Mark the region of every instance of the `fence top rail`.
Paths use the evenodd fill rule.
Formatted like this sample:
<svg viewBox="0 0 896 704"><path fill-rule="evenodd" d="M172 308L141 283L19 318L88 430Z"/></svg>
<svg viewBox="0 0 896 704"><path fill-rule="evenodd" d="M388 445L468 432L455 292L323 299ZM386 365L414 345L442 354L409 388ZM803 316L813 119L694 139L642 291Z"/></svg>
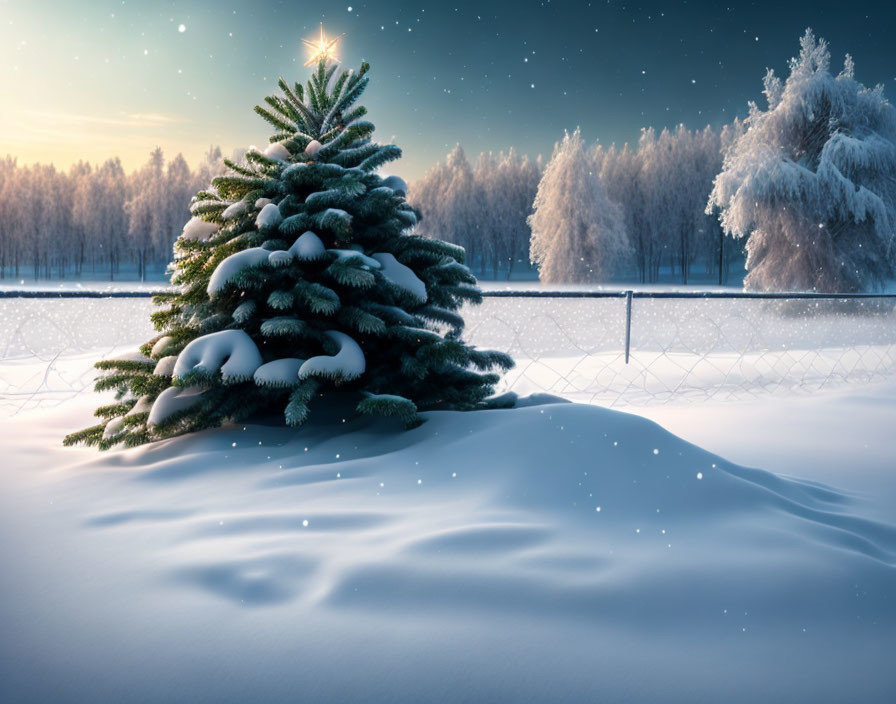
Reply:
<svg viewBox="0 0 896 704"><path fill-rule="evenodd" d="M536 298L624 298L629 297L647 299L795 299L840 300L860 298L887 298L896 300L896 293L836 293L790 292L704 291L647 291L629 290L607 291L551 291L529 290L491 290L482 292L483 297Z"/></svg>
<svg viewBox="0 0 896 704"><path fill-rule="evenodd" d="M520 290L486 290L481 292L484 298L540 298L555 299L624 298L628 297L644 299L752 299L785 300L803 299L818 300L884 299L896 300L896 293L826 293L802 292L693 291L649 291L627 290L608 291ZM159 294L171 293L166 289L145 291L59 290L0 290L0 298L21 298L44 299L69 298L150 298Z"/></svg>

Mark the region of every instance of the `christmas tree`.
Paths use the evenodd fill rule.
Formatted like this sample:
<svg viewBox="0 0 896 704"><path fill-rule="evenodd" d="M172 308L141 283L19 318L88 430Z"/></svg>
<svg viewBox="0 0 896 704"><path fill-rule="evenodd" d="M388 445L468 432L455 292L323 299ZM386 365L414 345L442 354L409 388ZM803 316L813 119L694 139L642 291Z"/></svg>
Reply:
<svg viewBox="0 0 896 704"><path fill-rule="evenodd" d="M499 375L492 370L511 368L512 360L501 352L475 350L460 339L464 321L457 311L465 302L478 303L482 299L459 246L410 233L421 214L405 201L406 185L398 176L382 177L376 170L401 156L398 146L373 142L373 125L356 102L368 84L368 63L338 75L331 42L322 40L315 56L316 70L305 86L278 81L282 94L268 97L254 110L276 129L265 151L249 149L244 163L227 162L230 172L191 199L191 218L177 241L171 279L175 291L158 294L152 319L160 334L141 347L141 354L98 362L97 391L116 390L116 402L96 410L103 422L65 437L66 444L85 443L105 448L120 444L129 447L277 410L294 427L308 419L310 402L335 391L357 393L357 413L400 417L409 428L419 424L418 410L440 409L468 410L512 404L512 398L491 396Z"/></svg>

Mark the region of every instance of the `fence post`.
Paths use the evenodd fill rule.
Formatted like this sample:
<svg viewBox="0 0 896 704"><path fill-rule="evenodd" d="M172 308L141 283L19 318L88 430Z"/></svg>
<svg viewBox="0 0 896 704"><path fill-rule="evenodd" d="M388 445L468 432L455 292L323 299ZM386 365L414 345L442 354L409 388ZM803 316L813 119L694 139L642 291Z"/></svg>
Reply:
<svg viewBox="0 0 896 704"><path fill-rule="evenodd" d="M633 291L628 289L625 293L626 297L626 311L625 334L625 364L629 364L630 348L631 316Z"/></svg>
<svg viewBox="0 0 896 704"><path fill-rule="evenodd" d="M719 275L718 280L719 286L723 286L723 265L724 243L724 230L720 227L719 250Z"/></svg>

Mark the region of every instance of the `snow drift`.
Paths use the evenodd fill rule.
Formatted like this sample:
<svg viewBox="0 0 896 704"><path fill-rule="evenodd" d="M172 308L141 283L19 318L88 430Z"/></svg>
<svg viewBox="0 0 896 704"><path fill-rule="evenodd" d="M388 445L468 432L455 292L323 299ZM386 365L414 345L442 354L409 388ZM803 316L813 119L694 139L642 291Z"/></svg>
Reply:
<svg viewBox="0 0 896 704"><path fill-rule="evenodd" d="M0 651L0 692L6 700L244 701L248 699L407 701L760 701L886 701L893 690L891 659L896 621L896 528L868 518L866 499L822 485L731 464L634 415L540 397L515 410L427 413L424 426L404 432L398 421L350 419L338 406L315 410L313 424L299 430L261 423L220 428L127 451L62 450L58 440L95 401L90 396L37 416L21 415L0 428L8 466L0 476L0 546L10 568L0 572L0 618L6 627Z"/></svg>

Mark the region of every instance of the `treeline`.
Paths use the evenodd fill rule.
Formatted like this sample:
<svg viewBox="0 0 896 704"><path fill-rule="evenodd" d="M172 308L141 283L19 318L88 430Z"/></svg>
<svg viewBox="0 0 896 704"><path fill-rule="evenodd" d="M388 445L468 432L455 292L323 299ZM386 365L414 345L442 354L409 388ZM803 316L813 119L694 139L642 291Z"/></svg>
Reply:
<svg viewBox="0 0 896 704"><path fill-rule="evenodd" d="M726 280L732 257L742 255L742 248L731 244L725 249L718 214L706 214L706 204L716 176L721 170L725 153L743 131L742 123L736 120L717 132L708 126L703 130L691 131L680 125L674 130L663 129L658 136L652 128L644 129L635 148L625 144L622 148L597 146L590 155L593 162L585 165L595 170L611 201L619 205L630 248L629 256L621 261L622 271L629 276L633 267L641 282L658 282L661 269L666 268L671 276L687 285L696 267L705 275L717 277L721 255L722 279Z"/></svg>
<svg viewBox="0 0 896 704"><path fill-rule="evenodd" d="M160 275L171 259L173 243L189 216L189 199L225 169L220 149L212 148L194 171L180 154L166 162L162 149L156 149L142 168L127 174L117 158L98 166L78 162L66 172L49 165L19 166L12 156L0 161L0 277L66 278L146 278ZM570 178L594 178L618 210L629 246L613 267L599 266L602 280L614 278L655 282L663 275L687 283L695 266L705 275L717 276L722 235L717 217L704 213L714 176L721 170L723 153L743 130L739 121L721 130L644 130L636 146L586 148L575 160L559 152L565 142L558 143L547 174L565 172ZM530 261L533 240L530 219L540 184L546 195L540 198L541 218L563 223L573 211L586 212L600 203L590 191L574 195L567 185L544 183L546 170L541 157L533 158L514 151L481 154L472 165L460 145L409 187L409 199L424 215L417 232L456 243L466 248L468 264L482 277L498 279L537 273ZM552 276L542 267L541 278L557 282L583 279L569 271ZM556 246L569 249L570 261L585 259L573 242L556 241ZM723 268L742 251L730 241L723 254ZM601 212L587 217L598 223Z"/></svg>
<svg viewBox="0 0 896 704"><path fill-rule="evenodd" d="M151 272L161 273L172 258L172 245L190 216L188 206L192 195L225 170L220 148L210 148L197 169L191 169L181 154L166 163L162 150L156 149L142 168L127 174L117 157L97 166L80 162L64 172L51 165L19 166L13 156L0 160L0 277L64 278L68 276L104 276L112 280L125 268L133 270L142 281Z"/></svg>
<svg viewBox="0 0 896 704"><path fill-rule="evenodd" d="M636 146L588 147L578 129L558 142L542 173L537 185L517 157L483 155L473 171L459 148L410 188L410 200L424 212L420 232L465 245L473 268L508 264L508 275L528 241L528 258L544 283L596 283L616 279L689 283L694 275L726 282L732 259L743 260L745 287L752 290L838 292L882 291L891 286L896 273L896 114L881 85L869 89L856 78L854 60L847 54L841 71L833 73L828 45L807 29L800 41L800 54L789 62L790 75L782 80L769 69L763 81L766 109L750 101L748 116L716 131L708 127L700 131L644 129ZM517 177L505 180L494 164L505 160ZM504 203L522 203L507 214L500 209Z"/></svg>
<svg viewBox="0 0 896 704"><path fill-rule="evenodd" d="M506 152L480 154L475 167L470 164L462 147L458 144L448 155L445 161L434 166L421 178L409 185L408 201L422 210L423 219L415 230L420 234L449 241L464 247L467 253L467 263L481 274L497 278L502 274L509 278L517 268L528 268L530 231L527 223L543 169L541 160L518 155L513 148Z"/></svg>
<svg viewBox="0 0 896 704"><path fill-rule="evenodd" d="M638 279L642 282L657 282L662 274L688 284L695 269L705 276L718 277L720 260L725 280L732 260L742 257L742 248L730 242L724 247L717 215L707 215L705 211L713 180L722 168L724 153L743 131L742 123L736 121L717 132L709 127L693 132L682 125L673 130L644 129L637 144L605 147L599 144L583 152L583 159L565 160L560 168L581 170L582 179L594 178L618 209L628 246L611 269L600 267L602 278ZM468 160L460 144L446 158L409 186L409 200L424 213L417 230L422 234L445 239L465 247L469 264L481 275L511 277L519 268L529 268L532 234L529 220L545 169L541 157L519 156L515 151L480 154L474 167ZM540 201L549 218L559 223L569 218L571 212L586 212L594 204L581 201L596 198L587 189L576 196L580 202L570 202L571 192L562 185L542 184L551 194ZM561 159L559 142L551 161ZM581 257L584 253L569 252L571 257Z"/></svg>

